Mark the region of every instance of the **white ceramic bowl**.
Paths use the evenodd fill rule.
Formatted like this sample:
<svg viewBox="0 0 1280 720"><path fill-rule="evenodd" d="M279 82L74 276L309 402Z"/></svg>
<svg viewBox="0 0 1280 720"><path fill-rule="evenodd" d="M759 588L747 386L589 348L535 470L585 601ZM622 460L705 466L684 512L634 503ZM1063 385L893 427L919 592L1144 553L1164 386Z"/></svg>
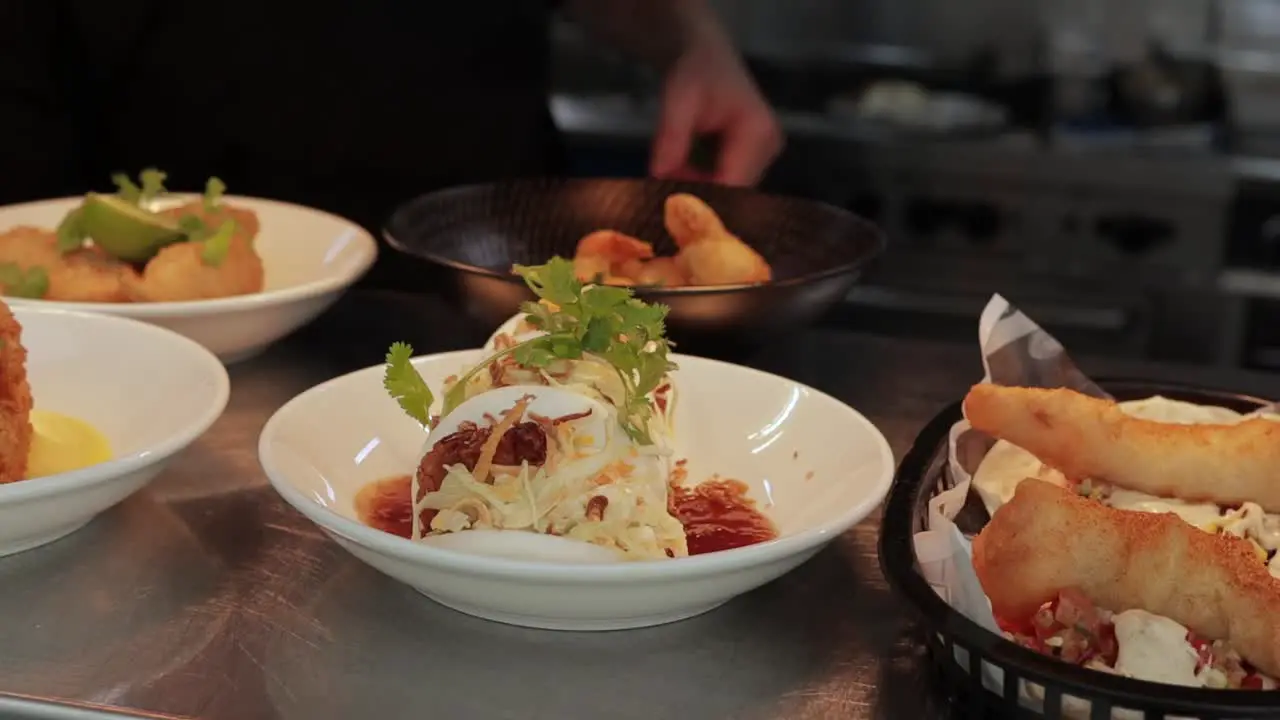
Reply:
<svg viewBox="0 0 1280 720"><path fill-rule="evenodd" d="M251 357L279 339L311 321L331 305L372 266L378 252L372 235L354 223L318 210L271 200L227 195L226 202L256 212L261 226L255 244L265 268L265 284L261 293L208 300L155 303L76 303L8 298L13 307L54 307L129 317L168 328L199 342L227 363ZM54 228L63 216L83 200L75 197L0 207L0 232L18 224ZM167 195L165 205L189 201L197 196L188 194Z"/></svg>
<svg viewBox="0 0 1280 720"><path fill-rule="evenodd" d="M114 456L112 460L71 472L0 485L0 555L8 555L49 543L77 530L99 514L147 484L178 453L204 433L219 418L228 400L229 382L226 370L216 357L196 343L170 331L129 319L46 308L14 308L14 314L23 327L22 341L28 352L27 368L36 408L66 414L91 423L109 439Z"/></svg>
<svg viewBox="0 0 1280 720"><path fill-rule="evenodd" d="M665 561L588 565L525 561L477 555L416 543L367 527L358 521L352 500L364 483L415 470L425 433L382 391L382 367L367 368L335 379L304 392L281 408L266 424L259 442L259 458L272 484L285 499L358 558L443 604L469 614L516 625L556 629L607 630L655 625L698 615L791 570L867 515L881 502L890 485L895 463L886 440L866 418L834 398L790 380L735 365L689 356L676 356L680 369L673 375L680 394L675 417L677 456L687 457L690 481L697 482L714 473L746 482L761 508L775 521L781 537L755 546ZM483 351L470 350L416 358L414 364L432 386L483 358Z"/></svg>

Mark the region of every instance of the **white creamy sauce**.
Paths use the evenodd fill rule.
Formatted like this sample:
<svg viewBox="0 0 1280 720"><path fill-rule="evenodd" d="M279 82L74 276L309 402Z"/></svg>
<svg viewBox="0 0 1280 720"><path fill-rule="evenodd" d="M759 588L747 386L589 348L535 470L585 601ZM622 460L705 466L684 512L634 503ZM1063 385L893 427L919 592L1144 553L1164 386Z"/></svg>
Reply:
<svg viewBox="0 0 1280 720"><path fill-rule="evenodd" d="M1203 528L1220 520L1222 513L1218 505L1211 503L1192 503L1158 497L1139 492L1113 487L1107 499L1107 504L1118 509L1155 513L1174 513L1190 524Z"/></svg>
<svg viewBox="0 0 1280 720"><path fill-rule="evenodd" d="M1204 686L1206 681L1196 673L1198 655L1187 640L1187 629L1171 619L1138 610L1129 610L1113 616L1118 648L1115 670L1120 674L1136 679L1187 686Z"/></svg>

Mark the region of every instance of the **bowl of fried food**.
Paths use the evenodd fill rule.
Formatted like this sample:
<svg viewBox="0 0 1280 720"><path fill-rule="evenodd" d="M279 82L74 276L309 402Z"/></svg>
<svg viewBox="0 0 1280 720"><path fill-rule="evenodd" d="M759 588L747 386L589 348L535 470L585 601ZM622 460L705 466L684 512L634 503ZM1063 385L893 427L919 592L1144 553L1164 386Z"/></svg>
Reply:
<svg viewBox="0 0 1280 720"><path fill-rule="evenodd" d="M229 380L225 368L207 349L173 332L131 319L42 307L14 307L0 301L0 557L51 543L81 528L93 518L148 484L174 456L199 438L221 416L229 396Z"/></svg>
<svg viewBox="0 0 1280 720"><path fill-rule="evenodd" d="M135 180L121 173L112 177L115 192L90 192L83 196L0 207L0 293L16 307L45 306L130 317L171 329L205 346L225 362L248 358L311 320L328 307L373 264L377 250L373 237L354 223L320 211L271 200L225 195L225 185L216 177L209 179L203 194L167 192L164 172L147 168Z"/></svg>
<svg viewBox="0 0 1280 720"><path fill-rule="evenodd" d="M806 327L841 300L885 246L884 237L873 225L841 209L821 203L717 185L644 179L540 179L456 188L424 195L401 206L386 223L385 236L392 248L444 268L449 280L446 288L470 315L489 327L507 321L533 294L513 271L515 265L539 265L555 257L571 258L580 281L630 287L642 301L667 305L669 334L684 350L709 351L728 346L757 345L786 331Z"/></svg>

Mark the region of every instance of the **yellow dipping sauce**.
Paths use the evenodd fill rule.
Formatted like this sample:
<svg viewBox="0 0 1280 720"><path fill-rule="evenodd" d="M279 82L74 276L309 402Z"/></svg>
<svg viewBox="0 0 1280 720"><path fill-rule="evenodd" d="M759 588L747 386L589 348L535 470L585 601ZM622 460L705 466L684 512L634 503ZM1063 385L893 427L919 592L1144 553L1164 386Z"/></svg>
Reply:
<svg viewBox="0 0 1280 720"><path fill-rule="evenodd" d="M82 468L109 460L112 456L111 448L106 437L91 425L81 420L58 413L38 410L31 410L30 417L34 432L30 450L27 477L33 478L57 474Z"/></svg>

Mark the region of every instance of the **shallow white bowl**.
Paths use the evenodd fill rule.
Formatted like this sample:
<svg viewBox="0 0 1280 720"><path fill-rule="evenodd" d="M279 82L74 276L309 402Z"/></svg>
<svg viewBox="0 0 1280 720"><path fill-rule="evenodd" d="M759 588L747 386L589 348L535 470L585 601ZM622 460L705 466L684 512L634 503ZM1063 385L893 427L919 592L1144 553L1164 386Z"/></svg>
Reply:
<svg viewBox="0 0 1280 720"><path fill-rule="evenodd" d="M770 542L727 551L664 561L588 565L526 561L475 555L413 542L369 528L358 521L352 500L367 482L414 471L425 433L382 391L382 367L369 368L331 380L292 399L269 420L260 437L259 456L268 478L282 497L358 558L445 605L475 616L523 626L576 630L607 630L655 625L698 615L791 570L867 515L881 502L890 485L895 463L886 440L868 420L834 398L790 380L742 367L696 357L677 356L676 455L688 458L691 483L716 473L748 483L753 497L778 526L780 537ZM483 351L470 350L416 358L414 364L432 386L438 388L445 377L481 360Z"/></svg>
<svg viewBox="0 0 1280 720"><path fill-rule="evenodd" d="M225 368L211 353L194 342L167 330L129 319L46 308L14 308L14 315L23 326L22 341L28 352L28 372L36 409L58 412L89 422L109 439L114 459L79 470L0 485L0 555L12 554L52 542L82 527L92 518L144 486L164 468L168 460L203 434L220 417L229 396L229 381Z"/></svg>
<svg viewBox="0 0 1280 720"><path fill-rule="evenodd" d="M226 363L252 357L272 343L313 320L369 269L378 255L376 242L363 228L347 220L315 209L271 200L228 195L225 202L254 211L262 225L254 245L266 269L262 293L208 300L158 303L76 303L10 298L13 307L52 307L130 317L174 330L205 346ZM75 197L0 207L0 233L18 224L52 228L83 199ZM191 200L195 195L174 193L162 205L176 204Z"/></svg>

